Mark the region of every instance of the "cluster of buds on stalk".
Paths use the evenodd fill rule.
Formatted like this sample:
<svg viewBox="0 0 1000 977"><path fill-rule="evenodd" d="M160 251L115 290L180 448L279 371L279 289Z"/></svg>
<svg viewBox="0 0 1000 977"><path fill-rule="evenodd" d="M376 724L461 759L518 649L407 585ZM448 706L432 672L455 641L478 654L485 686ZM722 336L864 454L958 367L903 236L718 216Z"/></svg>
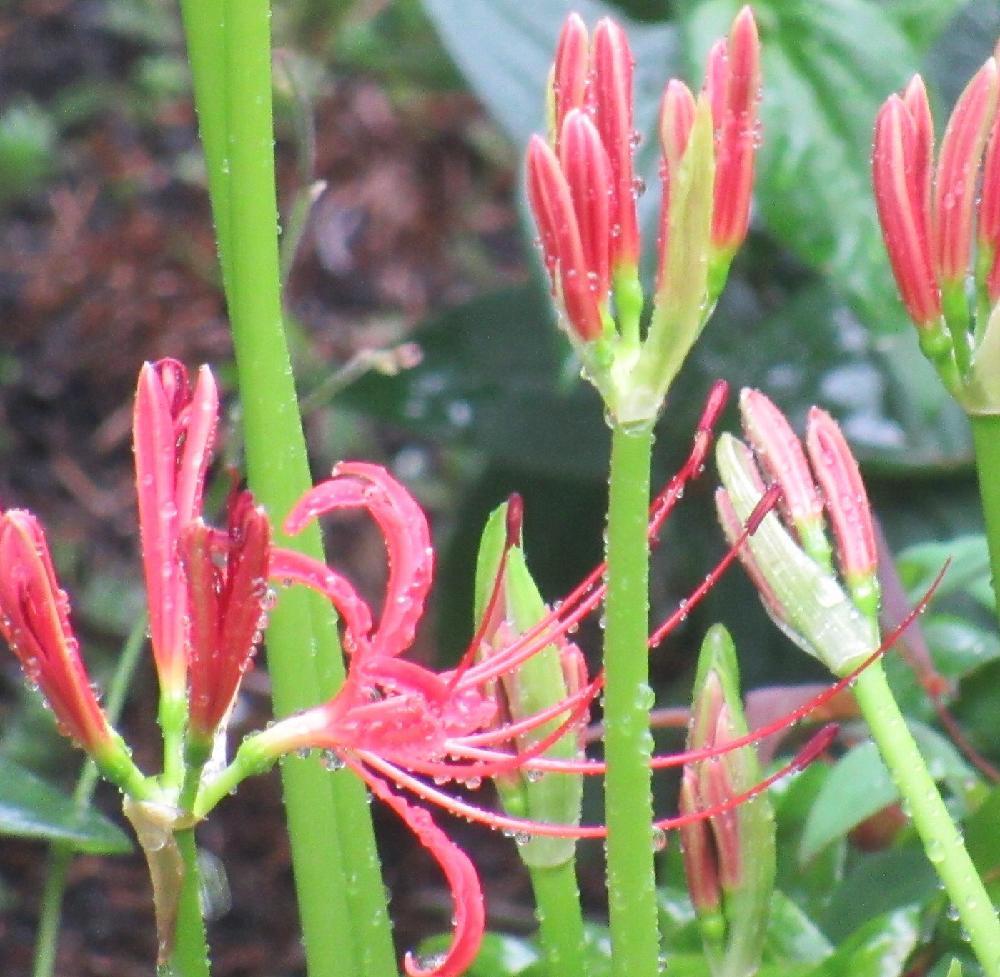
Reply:
<svg viewBox="0 0 1000 977"><path fill-rule="evenodd" d="M762 392L746 388L739 397L742 419L749 445L726 433L717 441L716 460L722 483L716 494L717 511L726 537L735 541L744 523L771 483L781 487L779 509L765 515L739 555L772 619L794 641L841 677L862 663L879 647L877 553L871 510L856 462L838 425L828 413L814 406L809 413L804 447L785 417ZM831 548L826 527L831 528L835 545Z"/></svg>
<svg viewBox="0 0 1000 977"><path fill-rule="evenodd" d="M1000 412L1000 116L998 112L1000 74L995 56L987 61L964 89L948 122L935 163L933 121L923 80L915 75L902 94L891 95L878 114L874 133L873 178L878 214L895 278L906 310L917 327L922 351L935 367L947 387L969 414Z"/></svg>
<svg viewBox="0 0 1000 977"><path fill-rule="evenodd" d="M697 916L708 963L714 977L742 977L756 972L760 963L776 869L775 828L772 806L765 794L711 818L694 820L680 828L685 871L691 900ZM748 731L740 696L738 666L733 642L725 628L718 624L708 631L702 645L694 686L692 713L687 742L688 750L718 750L745 737ZM719 806L748 789L762 778L754 746L747 745L683 768L679 805L682 814Z"/></svg>
<svg viewBox="0 0 1000 977"><path fill-rule="evenodd" d="M633 127L632 58L625 31L611 19L600 20L591 38L581 18L569 16L560 37L550 83L548 140L535 135L527 150L528 197L539 232L544 261L569 336L616 424L645 424L655 420L672 379L703 328L724 285L733 255L747 234L755 152L758 141L759 43L753 15L747 6L736 16L729 38L718 41L710 53L703 92L696 98L682 81L672 80L664 91L660 114L662 198L657 281L649 324L642 335L644 296L639 280L640 245L636 203L640 186L632 160L639 138Z"/></svg>

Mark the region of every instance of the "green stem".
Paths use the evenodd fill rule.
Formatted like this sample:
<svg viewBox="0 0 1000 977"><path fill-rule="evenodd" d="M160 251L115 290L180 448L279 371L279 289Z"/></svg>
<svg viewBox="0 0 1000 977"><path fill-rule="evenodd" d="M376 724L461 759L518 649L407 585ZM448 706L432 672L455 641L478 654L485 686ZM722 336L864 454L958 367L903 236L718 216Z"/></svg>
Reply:
<svg viewBox="0 0 1000 977"><path fill-rule="evenodd" d="M194 828L175 832L175 837L183 864L183 882L177 909L177 917L174 944L167 967L169 977L210 977L205 928L201 904L200 877Z"/></svg>
<svg viewBox="0 0 1000 977"><path fill-rule="evenodd" d="M61 917L62 904L69 867L76 851L70 843L56 842L50 846L46 878L41 899L33 969L33 977L49 977L53 975ZM144 615L133 627L123 646L104 701L104 709L110 723L114 726L120 717L145 641L147 620ZM98 769L89 758L84 765L73 796L76 807L83 812L90 803L98 780Z"/></svg>
<svg viewBox="0 0 1000 977"><path fill-rule="evenodd" d="M277 525L311 481L282 317L277 236L277 208L274 168L269 4L264 0L224 0L228 188L228 244L222 243L229 271L230 312L243 412L249 482ZM363 786L352 777L330 776L315 759L289 761L283 768L283 783L309 974L313 977L366 973L378 977L397 972L369 808ZM267 645L276 715L283 716L330 696L344 675L331 608L317 595L288 591L271 616ZM292 542L277 531L275 540L323 560L319 527L313 526ZM352 912L332 913L330 890L345 890Z"/></svg>
<svg viewBox="0 0 1000 977"><path fill-rule="evenodd" d="M1000 923L985 888L965 847L960 833L949 813L890 690L880 663L876 662L859 676L854 687L854 694L877 745L909 810L928 857L941 879L976 955L987 977L1000 977Z"/></svg>
<svg viewBox="0 0 1000 977"><path fill-rule="evenodd" d="M585 977L588 973L582 915L574 858L555 866L529 868L531 881L536 903L536 913L539 924L539 937L547 968L546 977Z"/></svg>
<svg viewBox="0 0 1000 977"><path fill-rule="evenodd" d="M612 948L612 972L615 977L654 977L658 972L659 940L655 894L650 759L652 742L649 728L650 690L648 684L648 546L647 537L652 427L637 430L615 427L612 442L608 523L604 717L607 772L605 783L609 907Z"/></svg>
<svg viewBox="0 0 1000 977"><path fill-rule="evenodd" d="M226 294L230 292L229 256L230 252L229 194L228 130L225 79L225 0L180 0L180 5L199 123L199 132L205 156L206 171L214 219L217 243Z"/></svg>
<svg viewBox="0 0 1000 977"><path fill-rule="evenodd" d="M1000 415L974 415L970 417L975 448L977 469L989 552L992 581L997 609L997 617L1000 622Z"/></svg>

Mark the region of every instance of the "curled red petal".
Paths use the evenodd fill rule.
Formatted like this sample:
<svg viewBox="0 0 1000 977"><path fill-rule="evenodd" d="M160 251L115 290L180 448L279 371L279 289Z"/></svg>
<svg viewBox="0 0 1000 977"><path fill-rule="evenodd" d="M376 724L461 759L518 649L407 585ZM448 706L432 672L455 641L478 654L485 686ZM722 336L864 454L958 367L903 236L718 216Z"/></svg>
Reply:
<svg viewBox="0 0 1000 977"><path fill-rule="evenodd" d="M271 548L268 576L273 580L285 583L300 583L324 594L333 605L344 622L346 628L345 649L352 653L368 644L373 624L372 614L368 606L348 580L318 560L297 552L281 548Z"/></svg>
<svg viewBox="0 0 1000 977"><path fill-rule="evenodd" d="M389 570L384 607L371 645L373 653L395 655L406 649L412 643L417 623L420 619L433 574L433 554L426 518L421 508L405 488L380 466L357 462L336 465L332 477L306 492L287 516L284 526L286 532L296 535L309 520L329 512L342 509L361 508L369 513L382 530L388 555Z"/></svg>
<svg viewBox="0 0 1000 977"><path fill-rule="evenodd" d="M434 822L429 812L413 805L392 790L384 781L348 756L344 761L367 783L373 794L390 807L412 831L441 867L451 892L454 906L454 928L451 941L446 951L432 961L422 961L411 952L407 953L404 964L408 977L459 977L474 961L481 943L485 926L485 915L481 885L474 866L468 857Z"/></svg>

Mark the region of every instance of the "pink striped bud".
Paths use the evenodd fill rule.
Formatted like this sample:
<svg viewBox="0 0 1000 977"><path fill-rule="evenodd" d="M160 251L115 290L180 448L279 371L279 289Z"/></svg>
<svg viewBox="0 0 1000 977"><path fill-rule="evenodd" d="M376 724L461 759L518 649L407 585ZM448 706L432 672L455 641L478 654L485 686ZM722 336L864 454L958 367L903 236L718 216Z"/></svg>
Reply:
<svg viewBox="0 0 1000 977"><path fill-rule="evenodd" d="M817 407L812 407L809 413L806 440L806 446L813 469L824 495L826 508L836 540L838 562L855 604L872 619L878 612L879 590L877 575L877 549L870 505L858 467L840 428L829 414Z"/></svg>
<svg viewBox="0 0 1000 977"><path fill-rule="evenodd" d="M1000 299L1000 112L994 121L986 152L982 177L982 189L978 217L978 243L986 257L986 290L991 304L996 304Z"/></svg>
<svg viewBox="0 0 1000 977"><path fill-rule="evenodd" d="M595 29L592 46L593 92L597 125L610 160L614 194L612 263L616 267L623 264L633 267L638 263L639 237L636 208L637 184L634 171L633 156L636 140L633 118L633 77L634 61L626 34L621 27L609 18L602 18Z"/></svg>
<svg viewBox="0 0 1000 977"><path fill-rule="evenodd" d="M780 484L782 491L781 509L804 549L821 567L830 568L830 547L825 535L823 519L823 503L816 488L801 442L785 417L765 394L746 387L740 394L740 409L744 428L767 476Z"/></svg>
<svg viewBox="0 0 1000 977"><path fill-rule="evenodd" d="M977 188L976 183L977 173L997 103L998 75L996 60L990 58L972 79L960 97L950 119L942 141L935 182L933 208L934 265L941 284L964 288L965 277L968 273L972 235L972 210Z"/></svg>
<svg viewBox="0 0 1000 977"><path fill-rule="evenodd" d="M587 28L578 14L572 12L565 21L558 40L551 84L552 105L551 128L550 134L553 145L557 146L563 123L570 110L582 107L585 102L589 69L589 41Z"/></svg>
<svg viewBox="0 0 1000 977"><path fill-rule="evenodd" d="M695 99L689 88L681 81L673 79L666 85L661 103L659 122L659 131L662 150L660 168L662 191L659 232L658 291L663 284L664 268L669 249L669 239L671 188L676 182L680 165L688 146L696 110Z"/></svg>
<svg viewBox="0 0 1000 977"><path fill-rule="evenodd" d="M932 150L932 135L923 84L916 79L907 90L906 101L894 94L884 103L876 119L872 165L876 204L884 240L898 288L909 315L918 327L927 328L936 323L941 314L941 299L931 259L929 163Z"/></svg>
<svg viewBox="0 0 1000 977"><path fill-rule="evenodd" d="M587 288L595 295L599 305L603 305L610 288L610 232L612 179L609 160L595 125L584 110L574 109L569 112L563 124L559 151L560 161L569 186L580 232L586 268Z"/></svg>
<svg viewBox="0 0 1000 977"><path fill-rule="evenodd" d="M712 107L716 138L716 162L712 241L714 249L731 254L742 242L747 234L756 149L759 139L757 110L760 86L760 45L755 21L750 6L745 6L733 22L728 41L719 41L710 53L705 85Z"/></svg>
<svg viewBox="0 0 1000 977"><path fill-rule="evenodd" d="M529 202L539 229L545 263L551 277L554 293L560 296L571 330L584 342L599 338L603 329L599 299L596 288L592 289L581 232L570 187L556 155L543 139L535 135L529 143L527 155L527 186Z"/></svg>

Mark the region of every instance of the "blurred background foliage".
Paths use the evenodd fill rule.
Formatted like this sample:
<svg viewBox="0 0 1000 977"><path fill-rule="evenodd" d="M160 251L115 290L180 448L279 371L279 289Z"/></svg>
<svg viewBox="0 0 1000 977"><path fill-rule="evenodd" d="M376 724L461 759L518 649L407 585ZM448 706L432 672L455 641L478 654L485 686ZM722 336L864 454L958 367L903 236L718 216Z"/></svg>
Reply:
<svg viewBox="0 0 1000 977"><path fill-rule="evenodd" d="M452 661L470 633L473 558L485 515L512 490L525 497L527 552L545 594L556 599L600 558L608 438L599 403L557 333L523 198L520 162L527 139L544 125L544 85L560 23L570 8L592 21L608 12L625 20L636 52L638 163L648 188L640 201L648 269L654 250L658 190L655 116L662 85L673 74L699 85L704 57L739 7L733 0L300 0L275 4L276 102L289 320L317 474L339 457L361 456L388 463L432 511L439 552L436 628L423 636L417 653ZM0 273L0 309L8 326L0 356L0 499L33 508L49 523L94 670L106 669L142 603L137 581L127 433L132 385L140 360L168 354L225 368L229 354L176 9L168 0L9 0L0 10L0 246L12 259ZM920 356L892 284L876 223L869 178L871 129L878 104L918 70L927 77L939 127L965 81L991 52L1000 29L996 0L761 0L755 4L764 46L761 144L751 232L713 319L673 392L658 430L656 478L664 481L683 457L710 381L763 388L798 423L816 402L838 417L863 463L874 503L913 599L946 556L961 552L967 572L922 622L937 669L960 688L957 710L975 744L996 758L1000 647L981 602L986 574L968 428ZM747 583L733 572L653 659L659 705L684 702L695 650L708 623L723 620L735 633L747 689L821 677L767 621ZM832 940L851 931L841 914L855 899L846 835L858 823L844 795L825 825L807 821L823 771L788 790L790 851L812 874L790 885ZM712 470L688 491L657 552L652 603L657 619L666 616L724 552L711 509ZM0 759L66 784L75 765L6 657ZM371 535L338 526L330 531L331 560L354 568L369 593L378 594L383 553ZM919 854L911 843L884 871L900 884L879 908L896 934L915 934L919 921L898 915ZM908 668L893 661L894 680L916 718L934 718ZM830 954L822 941L810 949L804 920L803 974ZM104 822L94 822L85 844L120 846ZM965 775L941 746L942 777ZM785 946L771 961L786 975L795 955ZM66 831L64 812L53 800L52 836ZM225 461L240 462L236 434L226 441ZM13 831L13 815L0 796L0 824ZM249 717L267 710L250 689ZM850 961L825 973L866 973ZM580 639L595 652L595 626Z"/></svg>

